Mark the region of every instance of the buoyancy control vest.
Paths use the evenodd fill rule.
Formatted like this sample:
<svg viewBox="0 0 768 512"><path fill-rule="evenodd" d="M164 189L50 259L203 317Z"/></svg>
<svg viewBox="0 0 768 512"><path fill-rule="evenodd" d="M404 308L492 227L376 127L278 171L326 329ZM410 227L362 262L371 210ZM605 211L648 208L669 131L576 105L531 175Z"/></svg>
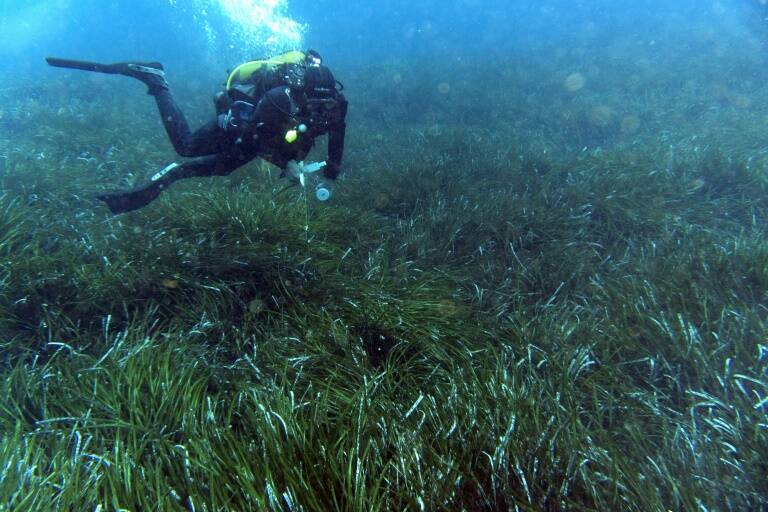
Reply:
<svg viewBox="0 0 768 512"><path fill-rule="evenodd" d="M225 90L216 97L216 109L220 119L230 119L238 114L237 104L246 103L252 107L252 120L264 127L259 133L274 141L268 146L281 146L280 153L287 153L290 147L295 151L306 152L313 143L314 138L342 125L346 112L346 101L341 93L343 86L337 82L329 69L311 58L311 54L299 51L292 51L271 58L246 62L236 67L228 76ZM240 131L251 129L247 117L241 116ZM286 100L275 90L282 87L290 104L283 105L281 100Z"/></svg>

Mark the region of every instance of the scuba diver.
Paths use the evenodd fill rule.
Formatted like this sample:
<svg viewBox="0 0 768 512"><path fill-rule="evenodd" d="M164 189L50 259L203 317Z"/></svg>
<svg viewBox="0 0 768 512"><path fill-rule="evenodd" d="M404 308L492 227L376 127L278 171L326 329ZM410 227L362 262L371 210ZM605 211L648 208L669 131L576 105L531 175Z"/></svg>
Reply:
<svg viewBox="0 0 768 512"><path fill-rule="evenodd" d="M149 181L130 190L102 194L96 197L106 203L112 213L123 213L141 208L157 198L163 190L177 180L194 177L227 175L258 156L282 169L281 177L287 175L304 183L303 174L322 170L325 178L335 180L339 173L344 149L345 121L348 103L342 93L343 87L335 78L315 50L306 51L292 51L269 59L246 62L235 68L228 77L226 89L215 96L216 118L192 133L183 114L172 97L163 67L159 62L131 62L108 64L53 58L46 58L49 65L133 77L148 86L147 94L154 96L165 129L174 148L179 155L192 158L181 163L173 163L154 174ZM327 161L304 165L303 160L314 144L315 137L328 133ZM317 188L317 199L328 199L329 190Z"/></svg>

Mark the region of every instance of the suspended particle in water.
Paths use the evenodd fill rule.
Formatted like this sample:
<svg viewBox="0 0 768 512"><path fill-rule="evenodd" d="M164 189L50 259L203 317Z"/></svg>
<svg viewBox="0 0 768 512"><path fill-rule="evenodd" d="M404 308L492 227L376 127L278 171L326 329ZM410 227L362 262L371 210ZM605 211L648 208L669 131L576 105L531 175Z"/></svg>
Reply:
<svg viewBox="0 0 768 512"><path fill-rule="evenodd" d="M259 298L255 298L249 302L248 307L248 311L252 314L257 314L261 313L264 309L265 305L263 300Z"/></svg>
<svg viewBox="0 0 768 512"><path fill-rule="evenodd" d="M448 318L452 318L457 316L458 310L457 303L450 299L443 299L438 302L438 310L441 316Z"/></svg>
<svg viewBox="0 0 768 512"><path fill-rule="evenodd" d="M703 188L706 184L706 182L702 179L700 177L689 182L688 191L691 192L695 192Z"/></svg>
<svg viewBox="0 0 768 512"><path fill-rule="evenodd" d="M635 115L631 114L623 117L621 121L620 128L621 132L625 134L631 134L637 132L639 129L641 124L640 119Z"/></svg>
<svg viewBox="0 0 768 512"><path fill-rule="evenodd" d="M167 278L163 279L162 279L161 283L164 288L169 289L177 289L179 286L179 281L175 279Z"/></svg>
<svg viewBox="0 0 768 512"><path fill-rule="evenodd" d="M386 194L383 193L376 196L373 203L374 209L378 211L386 210L390 203L390 197Z"/></svg>
<svg viewBox="0 0 768 512"><path fill-rule="evenodd" d="M444 95L449 93L451 89L451 85L446 82L440 82L442 83L438 84L437 89L439 93Z"/></svg>
<svg viewBox="0 0 768 512"><path fill-rule="evenodd" d="M730 94L729 100L732 105L739 108L746 108L750 107L751 103L750 98L746 95L738 93Z"/></svg>
<svg viewBox="0 0 768 512"><path fill-rule="evenodd" d="M583 88L586 83L586 79L583 74L576 72L568 75L564 81L564 87L567 91L571 92L575 92Z"/></svg>
<svg viewBox="0 0 768 512"><path fill-rule="evenodd" d="M590 110L587 116L589 122L592 126L599 127L606 127L613 121L614 113L610 107L606 105L597 105Z"/></svg>

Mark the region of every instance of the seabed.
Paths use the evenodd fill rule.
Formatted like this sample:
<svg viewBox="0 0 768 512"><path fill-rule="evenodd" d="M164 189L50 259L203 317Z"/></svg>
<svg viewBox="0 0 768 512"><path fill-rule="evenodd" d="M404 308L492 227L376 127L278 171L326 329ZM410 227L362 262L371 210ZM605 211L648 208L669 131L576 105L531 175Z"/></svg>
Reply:
<svg viewBox="0 0 768 512"><path fill-rule="evenodd" d="M640 67L621 61L571 67L568 55L542 55L491 69L478 63L444 69L395 61L361 70L340 69L351 104L344 175L329 203L319 203L297 186L284 192L276 170L256 162L226 178L189 180L175 185L142 211L113 217L93 196L102 191L128 187L175 159L150 99L130 80L94 81L75 75L2 91L0 146L0 395L0 510L315 511L436 510L757 510L768 505L768 336L767 149L764 141L768 99L763 80L741 81L737 59L713 75L704 59ZM178 88L187 103L194 121L208 117L206 91ZM696 79L679 84L672 70L684 65Z"/></svg>

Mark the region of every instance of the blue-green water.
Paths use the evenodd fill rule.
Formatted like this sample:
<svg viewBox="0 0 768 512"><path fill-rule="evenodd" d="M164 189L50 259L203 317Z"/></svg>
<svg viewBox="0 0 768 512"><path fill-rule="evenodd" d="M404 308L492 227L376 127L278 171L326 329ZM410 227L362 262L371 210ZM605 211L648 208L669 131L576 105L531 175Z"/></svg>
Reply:
<svg viewBox="0 0 768 512"><path fill-rule="evenodd" d="M453 58L492 59L549 47L578 48L595 55L624 42L627 46L613 52L613 58L635 59L652 55L660 59L686 50L695 58L706 40L713 50L739 40L738 48L731 48L733 54L757 59L765 37L765 7L758 1L667 2L648 0L637 2L594 1L590 2L542 1L485 2L478 0L439 2L378 1L374 2L216 0L140 0L136 2L54 0L5 2L0 10L2 27L0 51L4 67L29 69L47 54L67 54L95 60L149 59L185 63L205 60L215 68L245 59L294 48L319 47L340 62L363 62L375 59L430 58L447 62ZM726 57L722 52L709 55L714 60Z"/></svg>

